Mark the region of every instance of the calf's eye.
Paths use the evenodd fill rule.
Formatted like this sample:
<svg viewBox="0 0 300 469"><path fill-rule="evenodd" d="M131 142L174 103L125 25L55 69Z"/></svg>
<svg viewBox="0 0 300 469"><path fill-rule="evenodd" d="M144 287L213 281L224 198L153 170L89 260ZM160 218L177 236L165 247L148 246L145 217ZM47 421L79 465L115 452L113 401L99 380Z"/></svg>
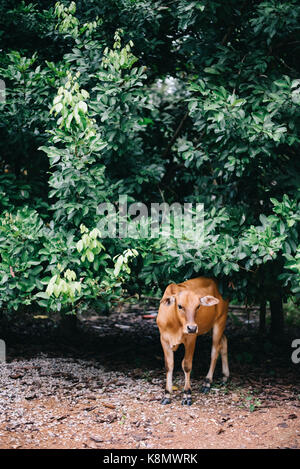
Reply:
<svg viewBox="0 0 300 469"><path fill-rule="evenodd" d="M183 306L182 305L178 305L178 306L179 309L183 309Z"/></svg>

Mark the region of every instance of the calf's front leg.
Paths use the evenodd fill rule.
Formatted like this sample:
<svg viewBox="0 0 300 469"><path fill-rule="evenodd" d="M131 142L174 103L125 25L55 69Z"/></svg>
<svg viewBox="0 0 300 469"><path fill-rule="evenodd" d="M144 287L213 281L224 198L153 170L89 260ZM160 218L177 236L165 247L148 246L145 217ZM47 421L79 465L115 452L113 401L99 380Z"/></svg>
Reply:
<svg viewBox="0 0 300 469"><path fill-rule="evenodd" d="M196 336L187 336L184 343L185 347L185 354L184 358L182 362L182 366L185 376L184 394L183 396L182 405L187 405L191 407L192 403L190 379L190 375L192 368L192 364L194 353L196 341Z"/></svg>
<svg viewBox="0 0 300 469"><path fill-rule="evenodd" d="M174 353L168 342L161 338L161 343L163 348L165 361L166 377L166 384L165 395L161 402L161 404L165 405L171 403L172 389L172 383L174 364Z"/></svg>

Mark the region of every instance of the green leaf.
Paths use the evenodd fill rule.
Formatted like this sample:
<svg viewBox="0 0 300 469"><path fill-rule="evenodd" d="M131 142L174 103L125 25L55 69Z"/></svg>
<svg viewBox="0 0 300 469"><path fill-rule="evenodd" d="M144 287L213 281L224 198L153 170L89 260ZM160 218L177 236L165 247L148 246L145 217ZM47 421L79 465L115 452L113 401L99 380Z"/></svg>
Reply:
<svg viewBox="0 0 300 469"><path fill-rule="evenodd" d="M87 250L86 253L87 259L90 261L88 262L93 262L94 260L94 254L91 250Z"/></svg>
<svg viewBox="0 0 300 469"><path fill-rule="evenodd" d="M76 247L79 253L83 250L83 243L82 239L77 242Z"/></svg>
<svg viewBox="0 0 300 469"><path fill-rule="evenodd" d="M47 301L50 297L47 292L38 292L35 296L35 297L40 298L47 299Z"/></svg>
<svg viewBox="0 0 300 469"><path fill-rule="evenodd" d="M114 275L116 278L119 274L123 263L124 257L123 259L123 255L119 255L115 264L114 271Z"/></svg>

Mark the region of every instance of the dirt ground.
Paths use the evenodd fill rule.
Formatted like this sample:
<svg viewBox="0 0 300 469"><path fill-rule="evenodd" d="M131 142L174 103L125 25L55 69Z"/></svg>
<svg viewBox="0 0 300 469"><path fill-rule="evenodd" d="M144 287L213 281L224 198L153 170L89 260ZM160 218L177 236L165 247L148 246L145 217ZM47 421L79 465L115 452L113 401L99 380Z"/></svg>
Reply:
<svg viewBox="0 0 300 469"><path fill-rule="evenodd" d="M299 377L300 366L291 362L291 343L300 331L289 331L283 342L275 344L257 334L257 324L251 316L249 321L238 311L232 311L227 327L231 379L226 388L220 386L220 363L218 363L213 386L210 393L205 395L200 392L202 381L209 367L210 335L199 337L192 374L193 406L181 406L183 375L180 365L183 353L181 349L176 353L174 383L174 396L171 404L166 406L160 404L165 382L163 355L155 319L143 319L143 314L151 312L151 307L142 308L138 305L131 305L107 317L92 316L81 323L80 331L72 341L59 338L52 322L44 319L30 319L6 335L7 361L0 365L0 449L88 448L123 449L151 448L155 449L270 448L300 448L300 396Z"/></svg>

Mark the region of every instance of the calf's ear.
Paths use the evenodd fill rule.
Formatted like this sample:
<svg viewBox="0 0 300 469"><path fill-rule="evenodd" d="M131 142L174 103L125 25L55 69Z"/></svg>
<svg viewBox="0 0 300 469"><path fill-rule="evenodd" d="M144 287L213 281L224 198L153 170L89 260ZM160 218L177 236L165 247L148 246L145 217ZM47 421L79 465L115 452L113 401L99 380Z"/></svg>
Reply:
<svg viewBox="0 0 300 469"><path fill-rule="evenodd" d="M219 299L216 298L210 295L206 295L208 296L201 297L200 300L201 305L206 306L211 306L215 305L219 303Z"/></svg>
<svg viewBox="0 0 300 469"><path fill-rule="evenodd" d="M175 303L175 296L170 296L168 297L164 297L160 300L160 304L164 304L168 306L169 306Z"/></svg>
<svg viewBox="0 0 300 469"><path fill-rule="evenodd" d="M174 304L175 302L175 296L177 292L178 288L179 287L175 284L173 283L169 285L168 285L161 300L160 299L160 304L164 304L168 306Z"/></svg>

